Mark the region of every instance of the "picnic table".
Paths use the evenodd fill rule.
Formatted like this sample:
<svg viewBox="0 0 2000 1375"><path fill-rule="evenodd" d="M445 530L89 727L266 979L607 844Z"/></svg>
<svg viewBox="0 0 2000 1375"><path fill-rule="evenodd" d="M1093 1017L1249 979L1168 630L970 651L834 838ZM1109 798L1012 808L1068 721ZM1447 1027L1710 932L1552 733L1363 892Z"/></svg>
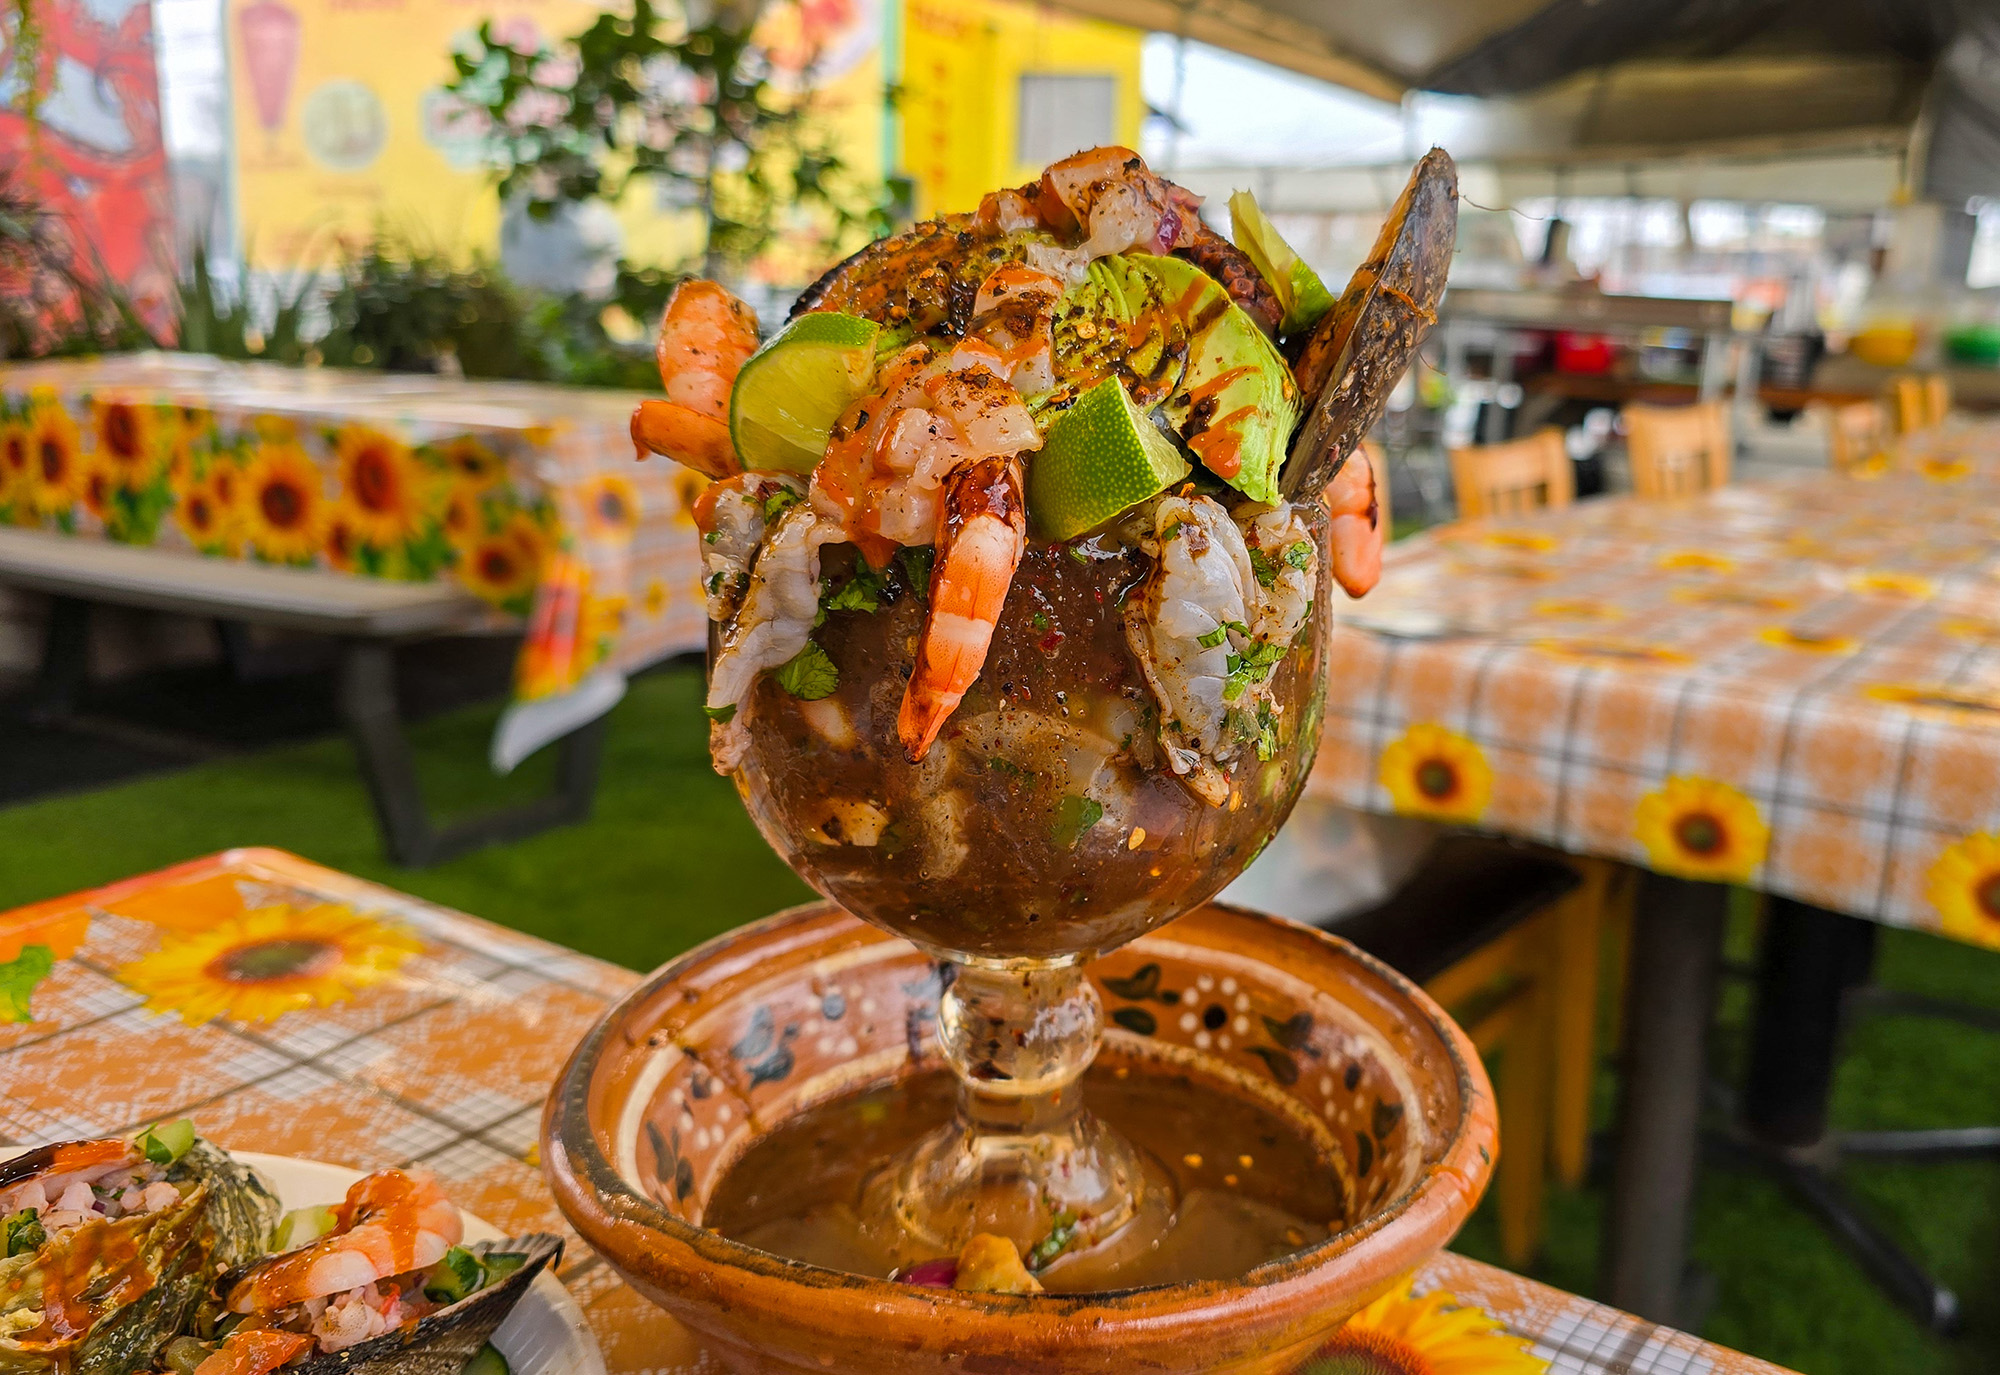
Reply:
<svg viewBox="0 0 2000 1375"><path fill-rule="evenodd" d="M1632 940L1624 1092L1604 1261L1607 1299L1660 1320L1678 1313L1705 1069L1704 1038L1720 962L1727 884L1771 894L1743 1126L1825 1214L1841 1210L1798 1150L1824 1138L1839 1005L1871 953L1875 923L1909 927L2000 949L2000 428L1970 428L1929 435L1850 477L1799 475L1665 504L1613 497L1527 517L1459 522L1394 546L1379 591L1336 612L1325 736L1310 787L1349 807L1430 817L1643 867ZM1951 1297L1865 1226L1845 1238L1900 1300L1936 1325L1950 1322Z"/></svg>
<svg viewBox="0 0 2000 1375"><path fill-rule="evenodd" d="M708 628L699 592L700 549L690 510L706 480L666 463L636 464L626 426L637 397L619 392L230 362L187 354L140 354L0 366L0 583L50 595L41 705L64 710L87 672L85 623L90 604L102 602L332 636L344 642L340 700L392 858L415 864L586 813L595 781L596 723L621 696L626 675L671 654L703 648ZM565 740L558 797L444 830L429 823L403 741L393 690L393 647L419 635L525 631L513 701L493 741L494 764L506 769L547 742Z"/></svg>
<svg viewBox="0 0 2000 1375"><path fill-rule="evenodd" d="M613 1375L691 1375L714 1368L688 1331L641 1298L567 1228L543 1182L537 1141L544 1094L576 1041L639 977L631 972L270 849L237 850L0 915L0 1051L0 1138L15 1145L123 1132L165 1117L192 1116L204 1134L230 1148L309 1157L364 1170L415 1164L438 1175L460 1205L506 1231L553 1230L568 1241L561 1277L584 1312ZM1778 1368L1463 1257L1440 1255L1418 1281L1488 1310L1565 1375L1782 1375Z"/></svg>

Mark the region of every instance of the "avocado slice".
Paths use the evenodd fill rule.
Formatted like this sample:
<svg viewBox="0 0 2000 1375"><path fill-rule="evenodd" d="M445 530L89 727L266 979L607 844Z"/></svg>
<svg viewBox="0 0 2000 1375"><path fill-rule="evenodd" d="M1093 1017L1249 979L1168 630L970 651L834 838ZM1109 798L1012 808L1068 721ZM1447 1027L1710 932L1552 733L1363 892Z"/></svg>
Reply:
<svg viewBox="0 0 2000 1375"><path fill-rule="evenodd" d="M1179 313L1189 321L1193 331L1186 370L1161 411L1186 444L1211 472L1256 501L1275 502L1280 498L1278 479L1299 414L1298 387L1287 364L1247 313L1233 303L1224 289L1193 265L1172 257L1146 257L1142 261L1167 287Z"/></svg>

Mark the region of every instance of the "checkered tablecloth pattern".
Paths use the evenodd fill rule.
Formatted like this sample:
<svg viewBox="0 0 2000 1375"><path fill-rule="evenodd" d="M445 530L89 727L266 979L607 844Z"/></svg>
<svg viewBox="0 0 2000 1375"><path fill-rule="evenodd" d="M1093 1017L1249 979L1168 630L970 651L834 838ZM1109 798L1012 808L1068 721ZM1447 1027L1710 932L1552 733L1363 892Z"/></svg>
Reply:
<svg viewBox="0 0 2000 1375"><path fill-rule="evenodd" d="M2000 429L1972 429L1928 440L1867 477L1820 475L1730 487L1688 502L1591 499L1561 511L1444 526L1393 547L1378 591L1334 609L1333 675L1313 790L1348 807L1426 815L1692 877L1742 883L1868 918L2000 946L2000 477Z"/></svg>
<svg viewBox="0 0 2000 1375"><path fill-rule="evenodd" d="M715 1369L686 1330L639 1297L569 1231L540 1176L537 1136L542 1099L573 1044L637 978L630 972L271 850L240 850L0 916L0 985L23 998L30 1019L0 1025L0 1137L12 1145L122 1132L163 1117L192 1116L204 1134L231 1148L310 1157L364 1170L415 1163L439 1176L458 1203L506 1231L556 1230L571 1243L561 1276L590 1321L613 1375L698 1375ZM1444 1255L1419 1280L1482 1306L1534 1343L1559 1375L1776 1375L1778 1369L1470 1260Z"/></svg>

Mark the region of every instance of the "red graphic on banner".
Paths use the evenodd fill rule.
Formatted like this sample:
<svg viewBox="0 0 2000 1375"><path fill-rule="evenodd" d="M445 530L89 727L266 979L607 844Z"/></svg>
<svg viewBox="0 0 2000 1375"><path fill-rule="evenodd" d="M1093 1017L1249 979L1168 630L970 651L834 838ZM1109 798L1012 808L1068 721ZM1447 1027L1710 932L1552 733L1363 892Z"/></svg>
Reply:
<svg viewBox="0 0 2000 1375"><path fill-rule="evenodd" d="M41 95L36 123L30 128L18 90L11 89L17 65L11 28L0 34L0 72L8 73L8 99L0 111L0 170L68 225L80 273L120 285L157 332L166 329L172 289L172 200L162 132L150 4L143 0L93 0L38 0L33 9L41 38L36 85Z"/></svg>

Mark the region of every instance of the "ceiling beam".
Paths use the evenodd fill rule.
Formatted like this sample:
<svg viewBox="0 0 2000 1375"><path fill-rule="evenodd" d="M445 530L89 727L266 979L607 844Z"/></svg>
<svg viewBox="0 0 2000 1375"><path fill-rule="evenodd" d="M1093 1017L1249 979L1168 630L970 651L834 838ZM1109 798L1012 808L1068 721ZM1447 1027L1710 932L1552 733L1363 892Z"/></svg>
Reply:
<svg viewBox="0 0 2000 1375"><path fill-rule="evenodd" d="M1340 86L1385 102L1399 103L1410 83L1342 49L1326 33L1246 0L1043 0L1050 8L1086 17L1189 38Z"/></svg>

